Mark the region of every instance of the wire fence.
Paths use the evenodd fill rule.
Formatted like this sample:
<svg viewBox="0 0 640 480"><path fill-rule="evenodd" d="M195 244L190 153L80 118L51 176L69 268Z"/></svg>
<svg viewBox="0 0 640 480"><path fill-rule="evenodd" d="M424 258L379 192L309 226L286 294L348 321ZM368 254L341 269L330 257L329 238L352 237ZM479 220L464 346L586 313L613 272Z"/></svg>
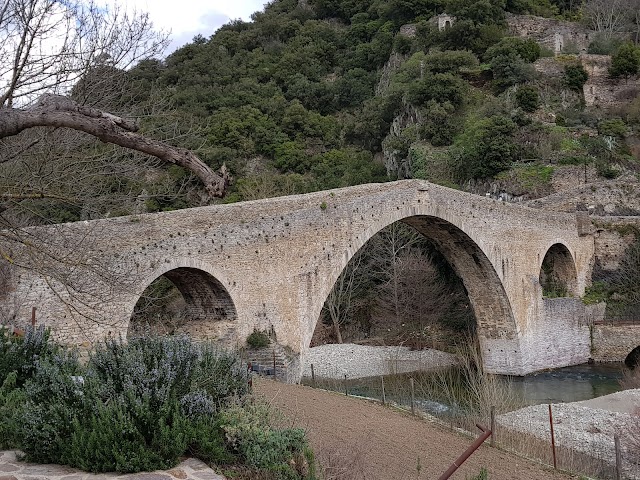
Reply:
<svg viewBox="0 0 640 480"><path fill-rule="evenodd" d="M434 418L442 425L452 429L459 429L476 434L476 424L489 425L492 431L491 444L545 463L559 469L600 479L619 479L640 480L640 410L628 413L592 409L570 403L564 404L524 406L513 398L508 385L460 385L456 380L449 382L442 376L415 372L410 375L395 375L361 378L320 378L315 376L304 378L302 383L317 388L335 391L347 395L364 397L407 410L419 416ZM478 390L470 395L461 390ZM482 383L493 383L491 379L483 379Z"/></svg>

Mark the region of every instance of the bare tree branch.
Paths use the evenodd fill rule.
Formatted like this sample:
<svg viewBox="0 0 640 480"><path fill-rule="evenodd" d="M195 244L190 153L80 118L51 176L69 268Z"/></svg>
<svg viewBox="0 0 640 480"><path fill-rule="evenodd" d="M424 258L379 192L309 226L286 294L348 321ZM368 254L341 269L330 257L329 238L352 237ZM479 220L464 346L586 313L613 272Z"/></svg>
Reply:
<svg viewBox="0 0 640 480"><path fill-rule="evenodd" d="M219 175L189 150L173 146L157 140L151 139L136 133L137 127L134 122L93 108L79 105L68 98L56 95L45 95L34 107L24 110L5 107L0 109L0 138L16 135L27 129L44 126L69 128L90 134L103 141L142 152L156 157L166 162L182 166L195 174L203 183L209 195L213 197L222 197L229 182L229 174L224 166Z"/></svg>

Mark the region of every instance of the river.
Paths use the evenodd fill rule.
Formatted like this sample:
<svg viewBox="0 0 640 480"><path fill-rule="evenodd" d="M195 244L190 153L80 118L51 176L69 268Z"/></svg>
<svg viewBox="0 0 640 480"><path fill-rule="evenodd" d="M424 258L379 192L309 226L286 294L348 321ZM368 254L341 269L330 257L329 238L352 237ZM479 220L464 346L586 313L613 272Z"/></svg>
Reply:
<svg viewBox="0 0 640 480"><path fill-rule="evenodd" d="M609 364L586 364L544 371L522 377L510 377L496 376L497 382L514 397L513 408L529 405L552 403L563 403L586 400L622 390L618 381L623 377L624 363L611 363ZM407 374L389 375L384 376L386 398L407 406L410 402L410 378L414 378L416 406L421 409L433 414L446 414L463 407L466 397L465 393L469 388L460 369L452 368L435 373L417 372ZM380 376L343 381L339 380L318 380L318 386L338 391L347 390L349 394L381 399L382 393ZM311 379L305 378L302 383L312 385Z"/></svg>

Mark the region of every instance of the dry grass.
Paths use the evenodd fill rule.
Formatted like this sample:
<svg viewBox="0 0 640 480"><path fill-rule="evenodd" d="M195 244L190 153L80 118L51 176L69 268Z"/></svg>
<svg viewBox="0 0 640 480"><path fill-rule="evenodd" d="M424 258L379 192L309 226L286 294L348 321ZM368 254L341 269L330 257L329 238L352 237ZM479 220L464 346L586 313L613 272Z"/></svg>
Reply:
<svg viewBox="0 0 640 480"><path fill-rule="evenodd" d="M323 480L366 480L364 469L364 454L361 448L336 442L328 445L324 444L315 449L315 455L320 475Z"/></svg>
<svg viewBox="0 0 640 480"><path fill-rule="evenodd" d="M640 367L638 367L633 370L625 370L622 380L620 380L620 384L623 389L635 389L640 388Z"/></svg>

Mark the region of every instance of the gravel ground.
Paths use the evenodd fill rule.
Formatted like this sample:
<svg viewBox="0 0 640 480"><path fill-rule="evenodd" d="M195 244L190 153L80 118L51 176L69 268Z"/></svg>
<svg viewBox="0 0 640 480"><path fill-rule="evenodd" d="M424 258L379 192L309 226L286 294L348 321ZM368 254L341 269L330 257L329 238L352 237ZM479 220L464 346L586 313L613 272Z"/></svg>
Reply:
<svg viewBox="0 0 640 480"><path fill-rule="evenodd" d="M637 463L640 462L640 454L631 447L627 439L631 428L640 429L640 421L632 416L635 409L640 409L640 388L616 393L587 401L552 405L556 445L568 447L576 451L601 460L615 466L614 434L620 434L623 462L624 478L640 480L640 469ZM498 416L497 420L498 424L513 430L530 434L538 438L549 441L550 435L548 405L536 405Z"/></svg>
<svg viewBox="0 0 640 480"><path fill-rule="evenodd" d="M304 376L311 376L311 364L314 364L314 372L316 377L342 379L346 373L349 379L408 372L452 365L456 364L455 355L432 349L411 351L407 347L395 346L365 346L353 344L328 344L310 349L306 358Z"/></svg>

